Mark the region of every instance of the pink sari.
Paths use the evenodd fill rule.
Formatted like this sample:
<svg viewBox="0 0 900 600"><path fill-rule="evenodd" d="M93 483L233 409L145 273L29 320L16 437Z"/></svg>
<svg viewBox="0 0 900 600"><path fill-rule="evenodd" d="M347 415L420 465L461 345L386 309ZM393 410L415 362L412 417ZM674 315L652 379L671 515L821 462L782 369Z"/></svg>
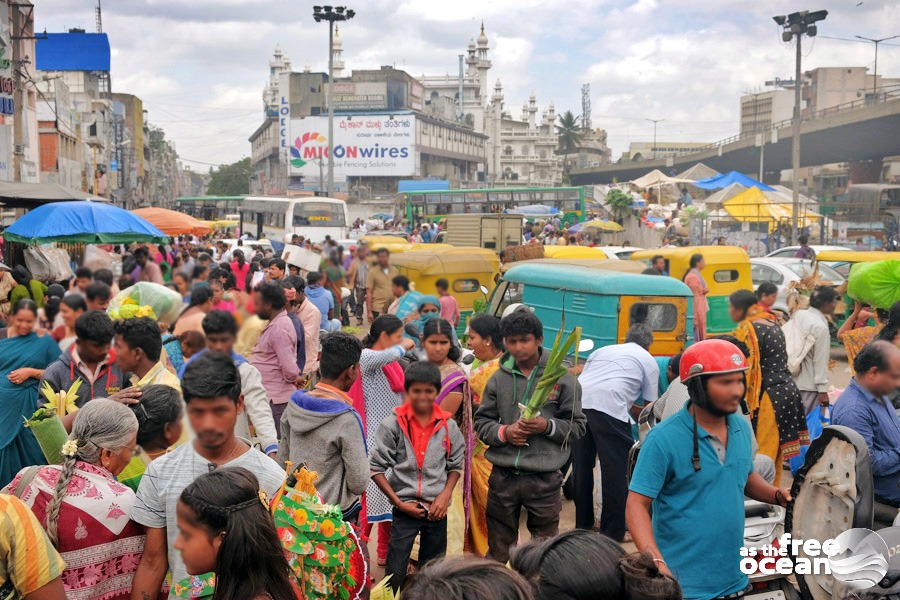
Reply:
<svg viewBox="0 0 900 600"><path fill-rule="evenodd" d="M141 559L145 538L144 528L130 519L136 495L130 488L116 481L110 472L101 467L78 461L61 506L58 521L58 551L67 564L62 576L67 600L128 600L131 596L132 581ZM46 513L61 472L61 465L48 465L40 468L26 491L16 489L26 469L19 473L3 492L17 494L46 528Z"/></svg>
<svg viewBox="0 0 900 600"><path fill-rule="evenodd" d="M436 399L435 403L440 406L443 400L451 393L461 393L463 397L462 402L454 417L466 441L465 465L463 479L463 497L465 517L465 528L464 535L468 536L468 525L470 516L471 496L472 454L476 443L473 422L473 414L471 389L466 375L457 364L449 364L452 371L445 375L446 368L441 367L441 373L443 377L441 384L441 390Z"/></svg>

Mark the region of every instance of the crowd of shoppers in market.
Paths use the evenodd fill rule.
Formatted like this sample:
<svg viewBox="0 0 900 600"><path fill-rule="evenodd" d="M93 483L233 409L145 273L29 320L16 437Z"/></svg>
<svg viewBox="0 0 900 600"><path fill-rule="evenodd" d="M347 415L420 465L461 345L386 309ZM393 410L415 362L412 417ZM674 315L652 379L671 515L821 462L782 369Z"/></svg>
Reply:
<svg viewBox="0 0 900 600"><path fill-rule="evenodd" d="M781 466L808 444L806 415L828 403L828 321L838 302L832 287L815 289L808 308L793 315L795 333L782 329L768 302L771 290L740 290L729 297L732 337L705 340L703 261L698 254L685 280L695 295L695 343L675 357L653 357L654 331L646 322L631 325L622 343L601 348L553 383L549 401L527 420L521 413L548 367L543 323L529 307L470 318L464 330L475 364L463 364L459 307L445 279L432 290L414 290L393 265L387 249L373 253L361 242L345 257L336 243L324 242L322 270L307 274L262 250L201 243L133 249L113 290L111 273L80 268L68 286L43 285L21 269L13 273L19 298L8 310L0 339L0 390L8 408L0 417L0 520L6 540L20 540L25 529L33 542L5 557L8 584L28 598L174 598L173 584L215 569L218 587L231 598L282 598L291 585L286 561L240 562L244 553L270 556L279 536L256 494L262 489L271 498L285 482L285 463L305 464L318 473L317 489L325 503L337 506L363 539L376 538L373 566L382 566L404 598L430 597L439 586L449 597L522 598L718 598L743 592L747 578L721 561L742 546L744 495L784 507L792 500L782 484ZM900 426L889 400L900 383L899 307L854 355L855 378L834 405L833 422L858 430L870 445L877 500L898 506ZM41 381L58 393L78 382L82 384L63 423L68 435L61 464L49 464L31 431L22 425L37 407ZM103 309L115 292L141 281L168 285L185 299L182 313L172 324L145 317L113 321ZM627 474L633 422L642 409L655 411L663 422L648 435L629 483ZM560 534L563 475L571 462L577 530ZM595 464L599 459L602 502L598 523L595 508ZM370 325L364 337L343 330L351 317ZM532 543L519 543L523 510ZM627 554L620 543L631 538L639 552ZM23 559L36 566L26 577Z"/></svg>

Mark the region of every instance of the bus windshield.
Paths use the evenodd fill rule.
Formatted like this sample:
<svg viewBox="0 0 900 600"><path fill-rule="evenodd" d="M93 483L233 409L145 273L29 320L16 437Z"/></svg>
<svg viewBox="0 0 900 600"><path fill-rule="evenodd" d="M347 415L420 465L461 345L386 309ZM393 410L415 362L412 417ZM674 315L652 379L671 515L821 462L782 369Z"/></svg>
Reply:
<svg viewBox="0 0 900 600"><path fill-rule="evenodd" d="M312 201L308 202L299 202L294 206L293 219L293 227L304 227L308 226L319 227L342 227L346 226L344 210L343 205L335 203L319 202Z"/></svg>

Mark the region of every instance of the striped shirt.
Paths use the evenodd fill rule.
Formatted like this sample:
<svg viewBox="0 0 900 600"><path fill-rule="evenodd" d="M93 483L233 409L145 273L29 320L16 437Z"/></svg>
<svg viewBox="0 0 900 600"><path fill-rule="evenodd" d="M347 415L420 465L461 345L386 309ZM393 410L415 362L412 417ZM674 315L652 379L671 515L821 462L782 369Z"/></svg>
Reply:
<svg viewBox="0 0 900 600"><path fill-rule="evenodd" d="M52 545L38 521L26 505L14 496L0 494L0 600L10 600L23 597L34 592L60 577L65 567L65 563Z"/></svg>

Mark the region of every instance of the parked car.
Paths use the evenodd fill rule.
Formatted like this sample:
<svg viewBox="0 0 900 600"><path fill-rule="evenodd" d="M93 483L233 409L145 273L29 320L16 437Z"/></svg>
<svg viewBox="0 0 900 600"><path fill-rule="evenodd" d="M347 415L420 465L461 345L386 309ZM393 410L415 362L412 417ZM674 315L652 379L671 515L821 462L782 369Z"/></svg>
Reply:
<svg viewBox="0 0 900 600"><path fill-rule="evenodd" d="M780 312L786 318L790 313L787 301L790 284L811 273L815 268L812 261L794 258L766 258L751 258L751 278L755 290L763 282L769 281L778 287L778 295L773 310ZM824 262L819 262L818 266L820 279L828 284L836 286L843 284L846 278Z"/></svg>
<svg viewBox="0 0 900 600"><path fill-rule="evenodd" d="M796 258L796 254L800 247L801 246L787 246L771 252L764 257L767 258ZM849 248L839 246L819 245L811 245L810 247L814 250L817 256L822 251L843 251L852 252L853 250Z"/></svg>
<svg viewBox="0 0 900 600"><path fill-rule="evenodd" d="M607 254L608 258L612 259L617 258L621 260L628 260L634 252L644 250L642 248L631 246L603 246L599 247L603 252Z"/></svg>

